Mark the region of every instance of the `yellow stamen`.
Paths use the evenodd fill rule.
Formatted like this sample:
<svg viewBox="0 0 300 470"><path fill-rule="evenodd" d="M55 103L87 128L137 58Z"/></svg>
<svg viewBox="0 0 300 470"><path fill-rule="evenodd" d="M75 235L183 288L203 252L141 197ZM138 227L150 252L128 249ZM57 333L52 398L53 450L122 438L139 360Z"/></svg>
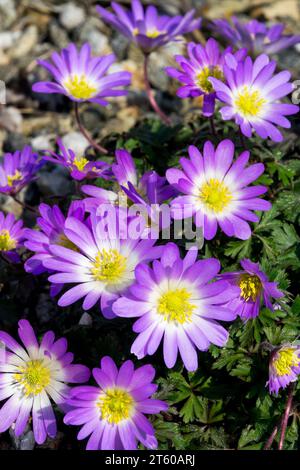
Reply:
<svg viewBox="0 0 300 470"><path fill-rule="evenodd" d="M98 252L95 258L94 266L91 271L95 279L99 281L104 281L112 284L118 282L122 277L126 269L126 258L122 255L115 249L103 249L99 252Z"/></svg>
<svg viewBox="0 0 300 470"><path fill-rule="evenodd" d="M8 186L12 187L14 183L14 182L19 181L22 179L22 173L18 170L16 170L14 174L15 175L7 175L7 182Z"/></svg>
<svg viewBox="0 0 300 470"><path fill-rule="evenodd" d="M218 66L205 66L201 71L196 74L196 78L195 82L198 87L206 93L212 93L214 90L213 86L209 80L207 79L210 77L214 77L218 79L223 81L224 80L224 76L221 70Z"/></svg>
<svg viewBox="0 0 300 470"><path fill-rule="evenodd" d="M212 177L208 182L204 183L200 190L199 196L202 202L212 211L216 213L222 212L228 205L232 198L232 196L227 186L221 181Z"/></svg>
<svg viewBox="0 0 300 470"><path fill-rule="evenodd" d="M238 283L241 290L241 295L244 299L244 300L248 301L250 300L255 301L260 294L261 293L262 285L260 279L255 275L246 274L242 274L239 279L239 283Z"/></svg>
<svg viewBox="0 0 300 470"><path fill-rule="evenodd" d="M150 30L146 32L146 36L149 38L153 38L154 39L161 35L166 34L166 32L164 31L159 31L156 29L152 30Z"/></svg>
<svg viewBox="0 0 300 470"><path fill-rule="evenodd" d="M43 360L32 360L27 363L25 367L19 367L19 373L14 374L14 379L22 385L27 396L32 394L37 395L43 391L47 386L50 382L50 371L48 367L44 364Z"/></svg>
<svg viewBox="0 0 300 470"><path fill-rule="evenodd" d="M83 171L88 162L90 161L84 157L76 157L73 161L73 163L79 171Z"/></svg>
<svg viewBox="0 0 300 470"><path fill-rule="evenodd" d="M259 115L266 101L258 90L251 90L245 85L238 93L234 103L239 113L243 116L247 118L255 117Z"/></svg>
<svg viewBox="0 0 300 470"><path fill-rule="evenodd" d="M17 244L15 240L12 238L11 237L9 231L5 229L3 229L0 233L0 251L9 251L15 249Z"/></svg>
<svg viewBox="0 0 300 470"><path fill-rule="evenodd" d="M118 424L119 422L130 418L134 409L134 401L131 395L126 391L119 388L112 388L106 390L99 398L97 405L100 410L101 414L101 419L105 420L111 424Z"/></svg>
<svg viewBox="0 0 300 470"><path fill-rule="evenodd" d="M77 76L79 75L74 75L66 80L63 85L67 90L74 98L81 99L89 99L97 92L97 88L88 82L86 75Z"/></svg>
<svg viewBox="0 0 300 470"><path fill-rule="evenodd" d="M196 307L195 305L191 304L190 299L191 295L185 288L179 289L171 290L162 295L159 300L157 310L159 314L163 315L166 321L177 322L181 324L185 323L191 320L191 318L193 311Z"/></svg>
<svg viewBox="0 0 300 470"><path fill-rule="evenodd" d="M300 362L300 359L295 349L291 347L287 348L285 348L278 351L277 352L274 360L273 361L273 366L275 370L277 375L281 376L286 375L291 373L291 369L294 365L294 367L298 367Z"/></svg>

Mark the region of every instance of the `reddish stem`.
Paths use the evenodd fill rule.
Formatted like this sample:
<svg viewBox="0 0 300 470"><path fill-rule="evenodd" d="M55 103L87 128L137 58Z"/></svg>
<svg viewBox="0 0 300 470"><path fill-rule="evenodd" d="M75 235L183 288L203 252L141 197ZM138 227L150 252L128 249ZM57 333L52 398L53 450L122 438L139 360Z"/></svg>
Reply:
<svg viewBox="0 0 300 470"><path fill-rule="evenodd" d="M99 152L103 154L107 154L108 152L105 148L95 142L90 135L83 125L80 118L79 111L79 107L77 102L75 102L75 113L76 121L80 131L88 141L92 147L96 149Z"/></svg>
<svg viewBox="0 0 300 470"><path fill-rule="evenodd" d="M171 121L166 115L160 108L157 102L156 102L154 94L149 81L148 75L149 55L145 53L144 58L144 77L146 89L146 92L150 103L155 112L157 113L163 122L167 125L171 125Z"/></svg>
<svg viewBox="0 0 300 470"><path fill-rule="evenodd" d="M277 434L278 430L278 426L276 425L273 430L272 433L269 438L264 447L264 450L268 450L270 449L275 438Z"/></svg>
<svg viewBox="0 0 300 470"><path fill-rule="evenodd" d="M281 423L281 431L279 444L278 449L281 450L283 449L284 442L288 421L291 410L293 398L294 384L291 384L289 388L289 392L287 401L284 414Z"/></svg>

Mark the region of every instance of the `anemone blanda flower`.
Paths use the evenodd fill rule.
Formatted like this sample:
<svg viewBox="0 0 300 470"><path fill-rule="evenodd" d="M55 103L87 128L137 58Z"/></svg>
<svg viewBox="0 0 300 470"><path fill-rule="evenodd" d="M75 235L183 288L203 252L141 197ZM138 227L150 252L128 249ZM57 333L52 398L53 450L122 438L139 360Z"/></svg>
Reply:
<svg viewBox="0 0 300 470"><path fill-rule="evenodd" d="M5 345L5 353L1 355L0 368L0 399L6 401L0 410L0 432L4 432L14 423L17 437L22 434L31 415L35 440L38 444L42 444L48 436L54 438L57 432L56 421L50 398L64 410L70 389L67 383L84 383L89 379L90 373L89 369L82 365L72 364L73 354L67 351L67 342L65 338L61 338L55 341L54 333L49 331L43 335L40 345L28 320L20 320L18 334L24 346L22 346L4 331L0 331L0 339Z"/></svg>
<svg viewBox="0 0 300 470"><path fill-rule="evenodd" d="M63 144L62 140L58 138L57 143L59 149L58 153L48 150L43 157L44 159L53 163L58 164L68 169L72 178L78 181L88 178L87 179L102 177L106 176L106 172L109 167L108 163L100 161L91 161L87 159L84 155L76 155L72 149L67 149Z"/></svg>
<svg viewBox="0 0 300 470"><path fill-rule="evenodd" d="M11 261L14 262L19 262L20 258L16 250L24 243L22 243L25 237L25 231L22 220L16 221L16 220L13 214L9 214L8 213L6 217L0 210L0 253Z"/></svg>
<svg viewBox="0 0 300 470"><path fill-rule="evenodd" d="M160 216L160 210L159 205L177 194L175 188L169 185L165 177L160 176L153 170L146 172L139 180L133 158L129 152L123 149L115 151L116 161L112 166L112 176L115 181L115 191L111 191L91 185L82 185L81 190L90 197L84 199L85 206L87 211L95 210L103 203L124 205L128 204L127 197L141 210L141 215L145 216L145 227L147 226L149 217L154 223L154 227L157 225L163 228L170 222Z"/></svg>
<svg viewBox="0 0 300 470"><path fill-rule="evenodd" d="M191 42L187 46L188 59L181 55L175 56L175 61L181 66L179 70L173 67L167 67L165 70L168 75L184 84L177 91L177 95L182 98L203 96L203 114L208 117L214 114L216 94L212 85L208 78L213 77L217 78L223 81L223 71L224 57L230 51L228 50L221 52L218 44L213 38L209 38L205 46ZM246 50L241 50L235 54L236 60L241 60L246 54Z"/></svg>
<svg viewBox="0 0 300 470"><path fill-rule="evenodd" d="M261 54L259 53L273 54L296 44L300 42L300 35L287 35L283 34L285 26L284 24L275 24L269 27L264 23L256 20L252 20L246 23L241 23L236 17L232 17L232 25L228 20L222 19L217 19L212 22L211 28L226 39L228 43L237 48L243 47L247 48L250 54Z"/></svg>
<svg viewBox="0 0 300 470"><path fill-rule="evenodd" d="M26 248L35 253L33 256L26 261L24 266L26 271L38 275L48 270L43 264L43 261L51 257L49 246L54 244L77 250L75 246L66 236L64 232L65 221L66 219L59 207L55 205L52 207L43 203L39 205L39 210L41 217L37 217L37 222L38 230L34 229L26 229L25 232L26 240L24 244ZM83 201L73 201L70 205L68 210L67 217L71 216L83 222L85 214Z"/></svg>
<svg viewBox="0 0 300 470"><path fill-rule="evenodd" d="M167 170L166 176L170 184L174 185L184 195L176 197L171 203L172 216L176 219L181 219L193 217L197 227L202 227L204 237L208 240L213 239L216 234L218 225L227 236L234 236L241 239L248 239L251 235L251 229L247 221L257 222L260 218L251 211L262 211L269 210L271 206L269 202L257 197L267 191L266 187L260 185L254 186L247 186L264 172L264 165L260 163L254 164L245 168L249 158L249 151L244 151L233 163L234 145L231 140L224 140L215 148L209 140L204 144L203 156L195 146L189 146L189 158L180 158L182 170L176 169Z"/></svg>
<svg viewBox="0 0 300 470"><path fill-rule="evenodd" d="M116 315L123 317L139 317L133 327L134 331L139 334L132 346L131 350L139 359L155 353L163 338L163 348L165 364L170 368L174 366L177 358L178 350L186 368L191 371L198 368L197 349L204 351L212 344L224 347L228 338L228 332L215 320L230 321L236 317L235 313L223 304L233 298L238 290L235 286L231 287L227 281L218 281L211 283L220 270L220 262L213 258L197 261L197 249L190 249L182 261L178 247L172 242L164 246L160 261L155 260L151 268L143 262L136 268L135 273L136 281L129 289L128 293L120 297L113 305L113 310Z"/></svg>
<svg viewBox="0 0 300 470"><path fill-rule="evenodd" d="M262 54L253 61L248 55L243 61L237 61L232 54L227 54L225 58L226 63L223 67L223 71L225 79L225 83L213 77L209 78L216 92L218 99L226 104L220 110L223 119L226 120L234 119L236 123L240 126L241 132L247 137L251 137L253 130L263 139L269 138L275 142L282 142L283 136L276 126L280 126L284 128L290 128L292 123L284 116L294 114L299 111L299 107L293 104L281 103L279 100L292 92L293 88L293 84L289 82L291 75L289 71L283 71L275 75L273 75L276 66L276 62L270 61L268 55Z"/></svg>
<svg viewBox="0 0 300 470"><path fill-rule="evenodd" d="M107 97L121 96L128 94L126 90L122 89L122 87L129 85L131 80L131 74L125 71L117 72L110 74L105 74L115 60L114 54L98 57L91 57L91 47L86 42L78 52L75 45L72 43L59 54L55 51L52 55L52 63L42 60L38 60L37 63L49 71L56 82L37 82L32 86L33 91L41 93L58 93L66 95L68 98L76 102L88 101L97 103L105 107L108 104Z"/></svg>
<svg viewBox="0 0 300 470"><path fill-rule="evenodd" d="M271 310L274 310L271 300L272 298L276 299L282 297L283 293L277 289L277 282L270 282L265 274L261 269L258 263L254 263L247 259L240 261L243 271L222 274L220 278L229 282L233 285L238 286L240 290L235 298L234 298L228 303L228 307L234 311L238 315L245 320L257 317L260 311L261 303Z"/></svg>
<svg viewBox="0 0 300 470"><path fill-rule="evenodd" d="M296 381L300 373L300 346L298 345L285 344L278 348L275 348L271 353L269 365L269 379L266 385L268 385L270 393L274 393L277 395L280 388L285 388L291 383Z"/></svg>
<svg viewBox="0 0 300 470"><path fill-rule="evenodd" d="M110 3L115 13L110 12L106 9L99 6L95 7L103 20L110 24L125 36L139 45L144 52L148 53L163 45L171 41L176 40L178 36L192 31L200 27L201 23L201 19L193 19L195 11L191 10L183 16L176 16L172 17L165 15L159 15L156 8L151 5L144 10L140 0L132 0L131 7L131 11L125 10L122 6L115 2Z"/></svg>
<svg viewBox="0 0 300 470"><path fill-rule="evenodd" d="M90 227L74 217L68 217L65 222L64 235L74 244L78 251L54 244L49 247L52 257L43 261L44 266L58 273L49 276L50 281L55 284L76 284L59 299L58 304L63 307L71 304L84 297L83 306L84 310L91 309L100 299L100 307L103 314L107 319L115 316L111 308L112 302L134 282L134 269L139 262L151 260L160 256L161 247L154 247L156 239L147 239L143 240L135 234L131 235L127 220L122 218L119 212L111 205L111 211L106 207L107 214L99 215L92 213L90 217Z"/></svg>
<svg viewBox="0 0 300 470"><path fill-rule="evenodd" d="M135 370L132 361L128 360L118 370L113 360L107 356L101 359L101 368L94 368L92 373L98 386L80 386L72 389L68 403L74 410L69 411L64 418L64 422L69 425L83 425L77 437L81 440L89 436L86 450L135 450L139 441L146 447L153 449L157 447L157 441L155 437L155 430L144 414L156 414L169 408L165 402L150 398L157 389L157 385L151 383L155 374L154 368L150 365L145 365Z"/></svg>
<svg viewBox="0 0 300 470"><path fill-rule="evenodd" d="M13 153L6 153L3 157L3 162L0 166L0 193L10 194L14 195L20 191L24 186L36 178L36 174L42 166L44 162L40 160L38 154L33 152L30 146L25 146L24 148Z"/></svg>

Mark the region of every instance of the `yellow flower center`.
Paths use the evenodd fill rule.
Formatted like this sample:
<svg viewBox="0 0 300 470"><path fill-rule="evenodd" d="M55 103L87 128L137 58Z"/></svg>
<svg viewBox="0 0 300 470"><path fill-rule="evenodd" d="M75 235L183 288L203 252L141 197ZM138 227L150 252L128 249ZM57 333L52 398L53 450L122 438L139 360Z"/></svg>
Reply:
<svg viewBox="0 0 300 470"><path fill-rule="evenodd" d="M91 271L93 275L95 280L99 281L103 281L110 284L117 283L123 275L126 269L126 258L119 253L117 249L110 249L108 250L104 249L96 254L94 265Z"/></svg>
<svg viewBox="0 0 300 470"><path fill-rule="evenodd" d="M286 375L291 373L291 368L294 366L299 366L300 360L295 349L293 348L287 348L277 351L275 358L273 362L273 366L275 370L277 375L281 376Z"/></svg>
<svg viewBox="0 0 300 470"><path fill-rule="evenodd" d="M255 117L259 115L266 101L261 95L261 93L257 90L253 91L246 86L244 86L238 93L237 97L235 99L235 106L240 114L247 118Z"/></svg>
<svg viewBox="0 0 300 470"><path fill-rule="evenodd" d="M13 174L15 175L7 175L7 182L8 186L12 187L14 183L14 182L19 181L22 179L22 174L19 170L15 170L17 171Z"/></svg>
<svg viewBox="0 0 300 470"><path fill-rule="evenodd" d="M146 32L146 36L149 38L155 38L161 35L165 34L165 32L163 31L159 31L156 29L152 30Z"/></svg>
<svg viewBox="0 0 300 470"><path fill-rule="evenodd" d="M15 240L12 238L11 237L9 231L5 229L3 229L0 233L0 251L9 251L15 249L17 244Z"/></svg>
<svg viewBox="0 0 300 470"><path fill-rule="evenodd" d="M88 162L90 161L84 157L76 157L73 161L73 166L74 164L79 171L83 171Z"/></svg>
<svg viewBox="0 0 300 470"><path fill-rule="evenodd" d="M227 186L221 181L212 177L208 182L204 183L200 190L199 196L202 202L212 211L216 213L222 212L228 205L232 198L232 196Z"/></svg>
<svg viewBox="0 0 300 470"><path fill-rule="evenodd" d="M105 420L111 424L117 424L121 421L125 420L131 417L134 407L134 401L131 395L126 391L119 388L112 388L106 390L104 394L101 395L97 403L98 408L100 409L101 415L101 419Z"/></svg>
<svg viewBox="0 0 300 470"><path fill-rule="evenodd" d="M87 77L84 75L79 76L77 75L73 75L73 76L68 78L64 83L64 86L67 90L74 98L81 99L88 99L92 97L97 91L97 88L88 82Z"/></svg>
<svg viewBox="0 0 300 470"><path fill-rule="evenodd" d="M209 77L213 77L223 81L225 79L221 70L218 66L205 66L201 71L196 74L195 84L196 82L196 84L200 89L206 93L212 93L214 90L213 86L208 79Z"/></svg>
<svg viewBox="0 0 300 470"><path fill-rule="evenodd" d="M159 300L157 310L159 314L163 315L166 321L177 322L182 324L191 320L192 313L196 306L190 303L190 299L191 295L185 288L179 289L171 290L162 295Z"/></svg>
<svg viewBox="0 0 300 470"><path fill-rule="evenodd" d="M240 277L239 282L239 286L241 290L241 295L244 299L244 300L248 301L250 300L255 301L256 299L260 294L262 286L260 279L255 275L246 274L242 274Z"/></svg>
<svg viewBox="0 0 300 470"><path fill-rule="evenodd" d="M14 374L15 380L20 383L23 387L26 395L31 395L29 394L37 395L42 392L49 383L51 378L50 371L48 367L44 365L43 360L32 360L27 363L25 367L19 367L19 373Z"/></svg>

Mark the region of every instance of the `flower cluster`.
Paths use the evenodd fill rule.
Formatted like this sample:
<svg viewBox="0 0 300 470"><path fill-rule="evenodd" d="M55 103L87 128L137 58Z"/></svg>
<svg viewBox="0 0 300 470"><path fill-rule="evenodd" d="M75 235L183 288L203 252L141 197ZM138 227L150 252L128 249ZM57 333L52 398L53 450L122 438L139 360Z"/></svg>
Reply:
<svg viewBox="0 0 300 470"><path fill-rule="evenodd" d="M0 213L0 257L7 263L23 262L27 276L47 273L52 297L61 294L57 304L64 308L80 301L83 310L94 309L112 323L117 318L137 318L132 328L136 335L130 350L138 360L158 352L161 344L165 366L172 369L176 363L190 371L198 370L199 351L226 347L231 330L222 324L239 320L242 329L254 324L264 306L272 312L284 294L262 269L259 263L246 259L240 260L241 270L220 263L214 248L229 237L248 241L263 212L272 209L267 194L269 187L259 184L266 167L260 161L250 162L250 151L246 150L237 155L235 142L213 135L214 144L208 137L198 146L188 145L187 155L179 159L180 168L173 167L160 174L148 167L142 175L126 148L117 148L112 161L93 160L64 146L61 139L57 140L58 151L44 150L41 158L28 146L14 154L6 153L0 166L0 192L15 199L18 192L35 179L42 165L47 161L64 167L76 182L76 199L67 199L60 205L40 204L35 224L27 228L11 214ZM57 433L53 402L65 413L64 424L81 426L77 439L88 438L87 449L95 450L118 449L137 449L139 443L152 450L158 446L154 427L145 416L167 411L168 404L152 397L157 390L154 369L150 364L135 368L132 361L126 360L119 368L109 356L102 357L99 368L92 369L93 385L85 384L90 378L90 370L84 365L73 364L73 354L67 351L67 341L48 331L38 340L30 323L22 319L18 331L23 347L6 332L0 330L0 340L6 348L0 358L0 400L5 402L0 410L0 433L13 426L18 437L31 419L36 442L40 444ZM244 25L234 18L234 27L224 20L215 20L213 29L217 28L232 46L224 50L213 37L204 44L187 43L187 57L181 55L174 58L179 68L168 67L165 72L182 84L176 94L181 98L203 97L203 115L211 120L219 109L223 120L233 120L248 139L255 132L260 138L280 142L284 137L277 127L289 128L292 123L285 117L298 113L299 107L281 100L289 95L293 88L288 70L275 73L276 63L266 55L299 42L299 37L284 36L282 24L268 28L256 20ZM52 62L38 61L53 77L53 81L34 83L33 90L39 93L61 93L75 103L75 115L80 129L95 149L101 151L79 121L78 104L86 101L106 107L108 98L126 95L131 76L126 70L107 74L115 59L114 54L93 58L90 45L85 43L79 50L71 43L59 53L52 53ZM194 10L177 17L161 16L151 4L145 10L139 0L132 0L132 10L128 11L112 1L113 14L100 6L96 9L103 19L139 46L146 60L152 51L200 27L201 19L194 19ZM271 394L297 380L300 371L300 347L293 343L271 346L268 387ZM196 245L182 253L178 245L172 242L164 243L163 230L188 219L201 231L205 242L205 256ZM152 107L162 116L150 88L145 65L145 84ZM170 208L170 220L164 220L160 212L162 205ZM220 231L227 235L220 240ZM150 230L154 221L156 230Z"/></svg>

